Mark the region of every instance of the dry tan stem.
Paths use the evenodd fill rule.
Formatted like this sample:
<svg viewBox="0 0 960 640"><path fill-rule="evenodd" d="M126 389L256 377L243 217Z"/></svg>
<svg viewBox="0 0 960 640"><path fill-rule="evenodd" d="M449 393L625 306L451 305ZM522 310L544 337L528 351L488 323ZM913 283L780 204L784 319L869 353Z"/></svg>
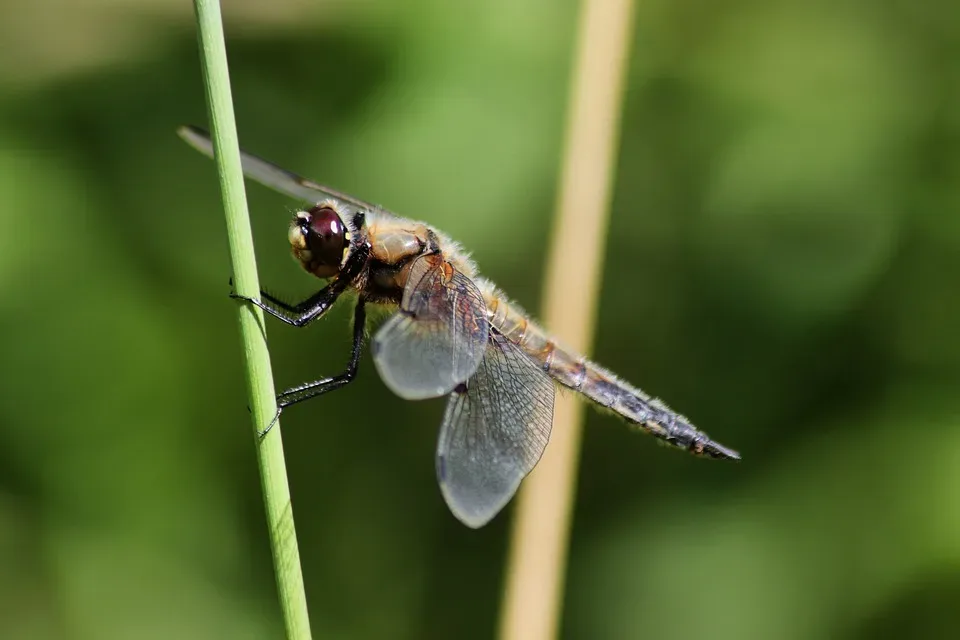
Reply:
<svg viewBox="0 0 960 640"><path fill-rule="evenodd" d="M566 136L566 143L554 231L548 261L542 317L546 326L571 348L587 353L591 347L619 132L619 125L633 19L633 0L584 0L581 12ZM547 640L557 636L563 591L567 549L583 417L583 404L566 394L557 397L552 439L538 467L525 482L518 499L508 563L500 633L501 640Z"/></svg>

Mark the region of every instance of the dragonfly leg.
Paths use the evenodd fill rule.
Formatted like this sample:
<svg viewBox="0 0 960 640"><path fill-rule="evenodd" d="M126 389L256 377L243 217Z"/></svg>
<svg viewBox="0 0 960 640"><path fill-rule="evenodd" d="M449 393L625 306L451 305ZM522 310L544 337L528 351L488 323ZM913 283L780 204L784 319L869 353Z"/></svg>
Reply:
<svg viewBox="0 0 960 640"><path fill-rule="evenodd" d="M262 299L251 298L234 293L230 293L232 298L248 302L258 307L268 314L290 325L297 327L303 327L321 317L332 307L345 287L336 287L337 281L331 283L309 298L295 305L285 303L265 292L261 292Z"/></svg>
<svg viewBox="0 0 960 640"><path fill-rule="evenodd" d="M265 301L278 308L291 313L297 313L297 305L293 305L273 295L266 290L261 289L261 295L260 297L261 301ZM244 298L238 296L239 300Z"/></svg>
<svg viewBox="0 0 960 640"><path fill-rule="evenodd" d="M291 388L284 391L277 396L277 414L268 426L259 434L260 438L264 437L278 419L281 412L287 407L324 394L343 387L353 381L357 373L359 360L361 355L365 326L365 300L361 297L357 302L354 312L353 340L351 353L346 370L338 375L304 383Z"/></svg>
<svg viewBox="0 0 960 640"><path fill-rule="evenodd" d="M262 300L231 293L231 297L251 303L270 315L292 326L303 327L324 315L359 274L366 263L369 253L369 245L364 244L357 247L348 258L346 263L338 276L321 290L298 304L290 305L261 290Z"/></svg>

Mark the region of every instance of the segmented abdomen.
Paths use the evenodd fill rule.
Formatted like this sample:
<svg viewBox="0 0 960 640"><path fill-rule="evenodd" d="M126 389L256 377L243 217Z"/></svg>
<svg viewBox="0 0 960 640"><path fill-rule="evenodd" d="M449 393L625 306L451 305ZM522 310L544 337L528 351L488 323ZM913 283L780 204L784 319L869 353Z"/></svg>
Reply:
<svg viewBox="0 0 960 640"><path fill-rule="evenodd" d="M688 420L659 401L632 387L584 357L560 346L538 326L502 298L490 295L486 299L488 317L491 326L523 351L559 384L582 394L601 407L609 410L666 442L695 454L714 458L739 459L738 453L711 440L708 436L691 425Z"/></svg>

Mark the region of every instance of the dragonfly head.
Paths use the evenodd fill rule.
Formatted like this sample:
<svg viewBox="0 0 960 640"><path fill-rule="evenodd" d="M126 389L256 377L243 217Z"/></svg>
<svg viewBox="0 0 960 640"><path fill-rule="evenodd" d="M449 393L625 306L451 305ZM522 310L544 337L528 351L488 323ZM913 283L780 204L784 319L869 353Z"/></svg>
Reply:
<svg viewBox="0 0 960 640"><path fill-rule="evenodd" d="M293 255L308 272L320 278L328 278L338 275L344 263L350 246L350 232L337 210L331 203L321 202L308 210L297 212L290 224L288 237Z"/></svg>

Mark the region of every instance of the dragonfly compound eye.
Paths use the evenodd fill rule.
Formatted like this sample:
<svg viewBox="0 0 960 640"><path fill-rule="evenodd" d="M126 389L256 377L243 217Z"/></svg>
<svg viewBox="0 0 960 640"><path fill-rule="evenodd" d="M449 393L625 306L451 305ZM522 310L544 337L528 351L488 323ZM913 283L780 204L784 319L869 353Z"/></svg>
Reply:
<svg viewBox="0 0 960 640"><path fill-rule="evenodd" d="M347 243L345 226L336 211L329 207L316 206L307 212L299 214L291 231L291 244L308 271L321 278L332 277L339 271Z"/></svg>

